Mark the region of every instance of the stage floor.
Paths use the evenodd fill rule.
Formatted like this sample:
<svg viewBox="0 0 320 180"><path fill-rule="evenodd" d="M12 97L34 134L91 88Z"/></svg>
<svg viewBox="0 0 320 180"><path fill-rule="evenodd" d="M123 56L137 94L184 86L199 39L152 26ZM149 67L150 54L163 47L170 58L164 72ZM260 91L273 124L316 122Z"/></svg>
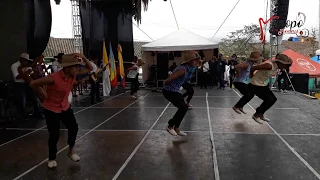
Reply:
<svg viewBox="0 0 320 180"><path fill-rule="evenodd" d="M72 104L80 128L76 145L76 150L81 158L80 162L72 162L67 156L67 130L61 125L57 159L58 167L54 170L47 169L47 144L48 134L45 124L45 120L30 121L16 127L9 128L0 131L0 180L15 179L40 180L49 179L58 180L63 179L96 180L118 179L129 180L133 179L212 180L262 180L266 179L285 180L292 180L299 179L310 180L319 179L320 165L319 157L320 141L319 101L306 99L290 93L286 94L276 93L278 101L265 115L272 120L269 124L265 123L261 125L252 120L253 109L262 102L256 97L245 108L247 114L238 115L231 108L240 97L235 90L221 90L213 89L201 90L197 88L191 103L195 108L188 112L180 128L188 133L188 137L174 137L165 131L167 122L173 115L176 110L161 94L143 90L139 91L140 97L136 99L131 99L128 93L106 98L100 103L91 107L89 97L81 97Z"/></svg>

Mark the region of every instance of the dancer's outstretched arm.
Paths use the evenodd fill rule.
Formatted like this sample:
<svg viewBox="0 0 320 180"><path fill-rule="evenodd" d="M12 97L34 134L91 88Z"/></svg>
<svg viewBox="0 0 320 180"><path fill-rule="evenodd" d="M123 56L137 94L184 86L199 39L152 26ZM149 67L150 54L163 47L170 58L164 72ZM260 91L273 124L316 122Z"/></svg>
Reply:
<svg viewBox="0 0 320 180"><path fill-rule="evenodd" d="M254 72L257 70L271 70L272 69L272 65L268 63L264 63L266 64L261 64L256 66L252 66L250 72L250 77L252 77Z"/></svg>
<svg viewBox="0 0 320 180"><path fill-rule="evenodd" d="M185 74L185 70L183 69L181 69L177 71L170 75L164 82L165 85L169 84L171 82L175 79Z"/></svg>

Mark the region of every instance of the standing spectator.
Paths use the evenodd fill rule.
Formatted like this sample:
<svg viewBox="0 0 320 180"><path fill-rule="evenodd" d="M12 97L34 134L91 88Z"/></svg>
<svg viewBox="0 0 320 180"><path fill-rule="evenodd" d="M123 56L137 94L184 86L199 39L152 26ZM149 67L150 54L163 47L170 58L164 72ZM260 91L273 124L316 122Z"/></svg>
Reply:
<svg viewBox="0 0 320 180"><path fill-rule="evenodd" d="M212 88L216 85L217 81L217 74L216 76L217 70L217 60L216 56L213 56L211 60L209 62L209 70L210 68L209 72L211 83L211 88Z"/></svg>
<svg viewBox="0 0 320 180"><path fill-rule="evenodd" d="M283 93L286 93L288 88L288 79L286 73L284 69L280 69L278 73L277 84L278 82L278 90ZM282 80L283 78L283 83L281 82ZM288 74L288 71L287 72Z"/></svg>
<svg viewBox="0 0 320 180"><path fill-rule="evenodd" d="M210 67L209 69L209 64L206 60L204 56L203 60L202 67L201 65L202 73L200 85L201 90L204 86L205 89L207 89L207 87L209 80L210 77L209 74Z"/></svg>
<svg viewBox="0 0 320 180"><path fill-rule="evenodd" d="M238 63L236 54L233 54L231 59L228 63L229 69L229 79L230 91L232 88L233 83L235 76L235 67Z"/></svg>
<svg viewBox="0 0 320 180"><path fill-rule="evenodd" d="M217 74L219 81L219 89L223 89L224 91L225 87L224 74L226 70L225 66L227 65L226 61L223 59L223 55L221 54L218 55L217 66Z"/></svg>

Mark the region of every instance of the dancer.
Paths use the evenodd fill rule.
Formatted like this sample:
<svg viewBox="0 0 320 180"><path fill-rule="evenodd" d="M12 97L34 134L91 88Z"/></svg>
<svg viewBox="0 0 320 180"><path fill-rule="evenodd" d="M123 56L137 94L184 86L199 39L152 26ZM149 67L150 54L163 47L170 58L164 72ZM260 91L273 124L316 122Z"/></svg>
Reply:
<svg viewBox="0 0 320 180"><path fill-rule="evenodd" d="M187 97L186 102L188 103L186 103L189 109L192 109L192 105L190 105L190 102L193 96L194 92L193 85L192 87L191 80L193 76L194 71L195 73L195 67L190 67L190 72L187 80L183 85L182 83L182 87L187 91L183 94L183 98Z"/></svg>
<svg viewBox="0 0 320 180"><path fill-rule="evenodd" d="M234 84L235 88L239 90L239 91L243 96L236 104L233 108L234 111L239 114L243 113L246 114L243 109L243 108L246 104L246 98L247 100L250 96L250 92L248 88L248 81L251 67L252 67L254 63L258 64L261 62L262 58L262 54L258 52L252 52L250 56L247 60L242 63L235 66L235 75Z"/></svg>
<svg viewBox="0 0 320 180"><path fill-rule="evenodd" d="M200 57L196 52L192 51L187 51L184 56L184 62L174 70L170 76L164 81L163 94L166 99L171 102L174 106L178 108L178 110L175 114L172 119L169 120L167 130L170 134L175 136L179 135L182 136L186 136L187 134L181 131L180 132L179 126L185 115L188 110L188 107L184 100L182 95L180 92L180 88L184 82L188 79L190 73L190 69L191 67L195 67L198 62L196 61L200 60Z"/></svg>
<svg viewBox="0 0 320 180"><path fill-rule="evenodd" d="M129 71L127 75L128 80L131 84L131 90L130 94L132 98L137 98L137 92L139 88L139 84L138 77L137 78L139 71L139 67L145 64L142 60L143 59L139 58L137 63L136 64L132 64L134 65L126 70Z"/></svg>
<svg viewBox="0 0 320 180"><path fill-rule="evenodd" d="M71 54L67 55L63 55L61 61L61 65L63 69L46 77L35 80L30 83L30 85L34 91L38 94L39 99L43 101L44 112L46 120L47 127L49 132L49 156L48 167L53 168L57 166L56 158L57 148L57 143L59 139L60 119L62 122L68 130L68 139L69 149L68 156L74 161L79 161L80 157L74 152L74 147L77 134L78 130L78 125L75 118L73 111L70 106L68 99L69 94L76 80L76 76L80 74L86 74L93 70L92 64L90 62L84 55L80 54ZM80 65L86 65L85 68L80 69ZM41 87L47 86L46 91ZM85 61L81 63L81 59Z"/></svg>
<svg viewBox="0 0 320 180"><path fill-rule="evenodd" d="M266 81L279 69L289 69L293 62L291 58L290 59L287 55L281 54L279 54L275 59L274 61L269 61L266 63L260 65L254 66L252 66L250 72L250 76L248 77L252 78L248 87L251 93L250 92L250 97L247 98L244 102L244 104L247 104L254 96L255 95L259 97L259 98L263 100L262 104L256 109L256 113L251 117L258 123L263 125L263 121L269 122L270 120L268 118L264 117L264 114L277 100L276 96L273 93L269 88ZM256 71L257 71L254 75L252 74Z"/></svg>

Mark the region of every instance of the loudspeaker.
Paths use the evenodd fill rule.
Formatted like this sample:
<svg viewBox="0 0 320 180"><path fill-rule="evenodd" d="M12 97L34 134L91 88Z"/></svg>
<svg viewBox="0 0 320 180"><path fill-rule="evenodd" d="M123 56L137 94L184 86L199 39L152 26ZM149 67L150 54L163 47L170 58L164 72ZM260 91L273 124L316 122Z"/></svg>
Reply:
<svg viewBox="0 0 320 180"><path fill-rule="evenodd" d="M274 5L274 9L271 10L274 17L275 16L279 16L279 19L272 19L270 23L270 27L269 32L274 35L279 36L278 32L279 32L280 29L284 29L286 26L287 18L289 7L289 1L291 0L275 0Z"/></svg>
<svg viewBox="0 0 320 180"><path fill-rule="evenodd" d="M293 86L294 86L294 89L298 92L306 94L310 93L309 92L308 88L309 78L309 74L302 74L292 73L287 74L289 75L291 81Z"/></svg>
<svg viewBox="0 0 320 180"><path fill-rule="evenodd" d="M169 66L168 68L169 64L169 57L168 53L158 53L157 56L157 79L160 80L164 80L168 78Z"/></svg>

